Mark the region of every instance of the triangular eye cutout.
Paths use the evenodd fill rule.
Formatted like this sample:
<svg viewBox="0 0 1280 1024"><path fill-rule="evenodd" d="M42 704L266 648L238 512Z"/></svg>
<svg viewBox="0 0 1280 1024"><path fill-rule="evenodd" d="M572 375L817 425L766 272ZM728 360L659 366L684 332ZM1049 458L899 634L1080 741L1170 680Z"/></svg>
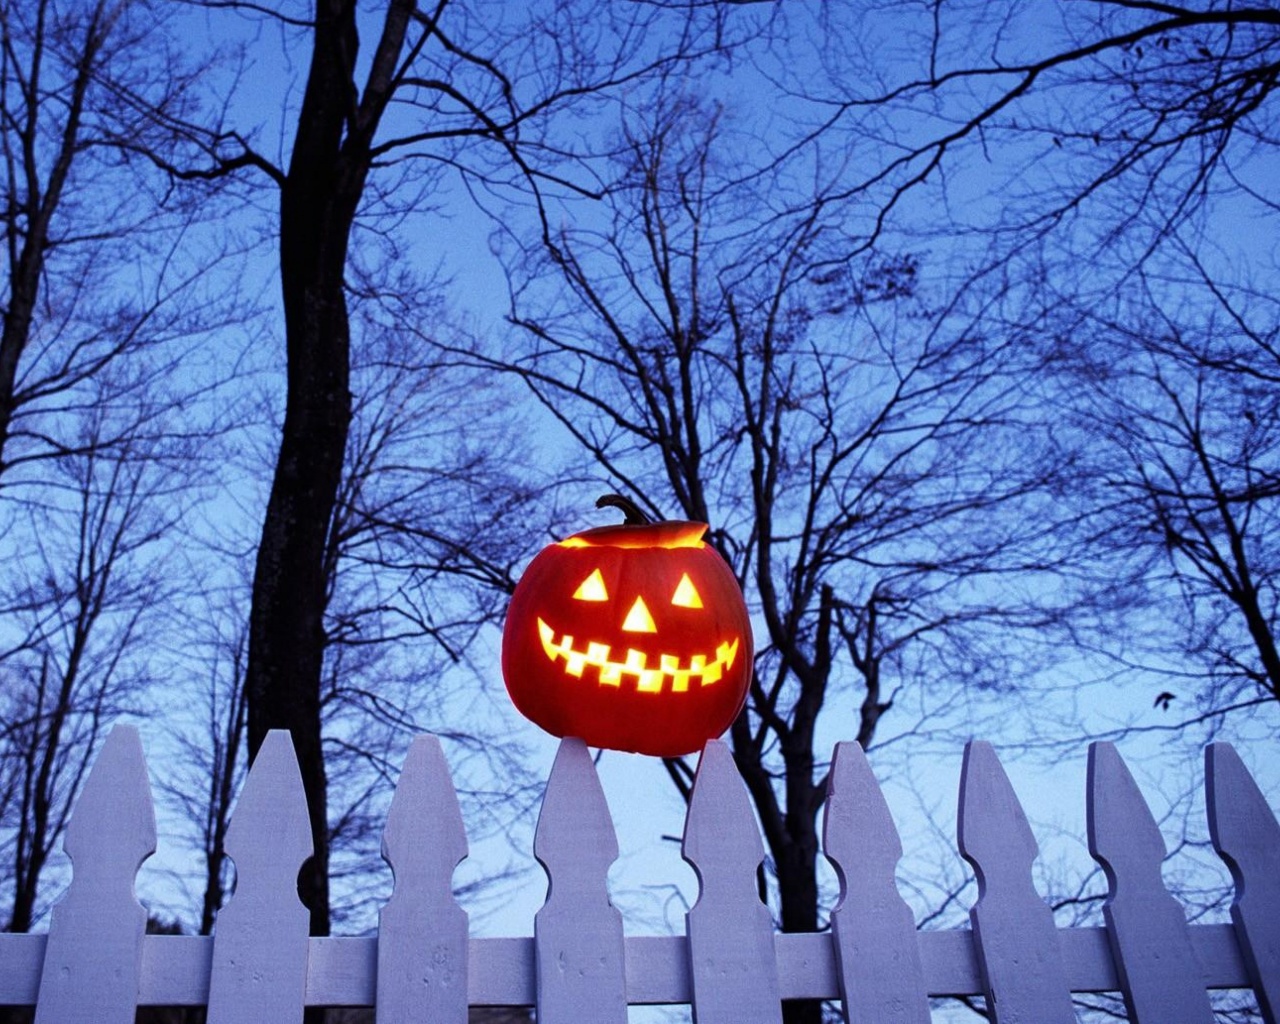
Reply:
<svg viewBox="0 0 1280 1024"><path fill-rule="evenodd" d="M573 598L578 600L603 602L608 600L607 590L600 570L597 568L584 580L573 594Z"/></svg>
<svg viewBox="0 0 1280 1024"><path fill-rule="evenodd" d="M682 577L671 600L674 606L697 609L703 608L703 604L699 594L686 572Z"/></svg>
<svg viewBox="0 0 1280 1024"><path fill-rule="evenodd" d="M628 632L657 632L657 627L646 605L641 597L637 597L626 617L622 629Z"/></svg>

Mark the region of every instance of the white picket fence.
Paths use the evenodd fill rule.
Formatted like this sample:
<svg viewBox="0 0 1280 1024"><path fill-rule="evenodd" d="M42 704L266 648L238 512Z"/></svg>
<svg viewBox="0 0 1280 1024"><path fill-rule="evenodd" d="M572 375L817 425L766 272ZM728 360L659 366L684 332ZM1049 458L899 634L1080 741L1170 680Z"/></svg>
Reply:
<svg viewBox="0 0 1280 1024"><path fill-rule="evenodd" d="M464 1024L470 1005L536 1005L539 1024L622 1024L629 1004L691 1003L698 1024L778 1024L783 998L839 999L849 1022L928 1022L930 996L983 995L992 1020L1006 1024L1072 1024L1072 993L1121 992L1130 1020L1166 1024L1212 1021L1208 989L1252 988L1264 1020L1274 1024L1280 1001L1280 825L1231 746L1216 743L1206 751L1208 820L1214 845L1236 880L1231 924L1191 924L1162 882L1163 839L1143 798L1114 746L1094 743L1088 761L1089 850L1105 869L1111 889L1103 927L1058 928L1031 880L1037 843L993 748L977 741L966 749L961 783L959 846L980 880L971 929L918 932L893 878L902 847L883 797L857 744L837 745L823 830L825 853L835 866L844 894L826 934L778 934L758 896L755 873L764 853L748 799L726 746L712 741L701 756L682 847L701 887L684 936L628 936L607 895L606 875L618 852L613 827L593 763L580 740L563 741L549 780L533 848L552 881L531 938L469 938L467 916L452 898L451 874L468 849L458 804L439 742L423 735L411 747L386 823L382 850L396 881L376 937L309 938L295 878L310 849L301 780L287 734L272 734L258 756L237 807L226 846L237 867L237 887L210 937L144 935L146 913L134 897L135 872L156 846L153 807L141 745L133 729L117 726L101 752L66 833L73 880L45 935L0 935L0 1004L35 1005L38 1024L132 1023L138 1005L208 1005L210 1023L301 1021L304 1005L375 1006L378 1022Z"/></svg>

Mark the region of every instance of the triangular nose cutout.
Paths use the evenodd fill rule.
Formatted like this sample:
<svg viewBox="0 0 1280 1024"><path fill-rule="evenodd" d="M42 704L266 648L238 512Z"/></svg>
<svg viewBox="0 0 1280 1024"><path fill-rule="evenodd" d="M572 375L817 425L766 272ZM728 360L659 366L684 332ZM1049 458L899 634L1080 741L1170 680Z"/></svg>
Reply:
<svg viewBox="0 0 1280 1024"><path fill-rule="evenodd" d="M656 632L656 625L641 596L637 598L626 616L622 627L623 631L636 632Z"/></svg>

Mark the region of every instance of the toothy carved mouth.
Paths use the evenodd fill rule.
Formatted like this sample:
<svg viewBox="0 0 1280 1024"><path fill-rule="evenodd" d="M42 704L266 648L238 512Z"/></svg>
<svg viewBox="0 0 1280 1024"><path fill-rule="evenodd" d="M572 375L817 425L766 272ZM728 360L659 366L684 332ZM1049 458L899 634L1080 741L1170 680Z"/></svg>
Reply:
<svg viewBox="0 0 1280 1024"><path fill-rule="evenodd" d="M538 617L538 628L543 650L551 661L563 659L565 673L580 678L588 665L598 667L600 685L620 687L624 677L635 678L638 692L658 693L663 690L665 681L669 680L672 692L686 692L692 683L701 686L713 685L733 666L739 647L739 639L719 643L714 656L695 654L684 665L678 656L663 653L658 656L658 668L648 667L649 656L645 652L628 648L622 661L610 660L611 646L591 641L584 652L573 647L574 636L564 635L557 644L553 629Z"/></svg>

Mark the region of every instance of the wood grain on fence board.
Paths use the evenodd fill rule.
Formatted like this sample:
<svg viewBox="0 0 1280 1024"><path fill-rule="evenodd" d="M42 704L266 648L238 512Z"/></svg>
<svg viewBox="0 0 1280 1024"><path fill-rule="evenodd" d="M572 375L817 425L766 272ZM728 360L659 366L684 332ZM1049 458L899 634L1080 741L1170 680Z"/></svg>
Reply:
<svg viewBox="0 0 1280 1024"><path fill-rule="evenodd" d="M377 1021L381 1024L466 1024L468 1012L468 916L455 900L452 885L453 870L467 856L468 848L461 810L440 742L435 736L422 735L412 740L389 811L382 839L382 857L392 867L394 886L390 899L380 912L377 954Z"/></svg>
<svg viewBox="0 0 1280 1024"><path fill-rule="evenodd" d="M626 968L622 916L608 899L607 875L618 854L616 834L594 764L584 742L576 737L562 739L547 784L534 839L534 855L547 871L549 883L546 901L534 918L535 955L537 979L537 1018L540 1024L578 1024L589 1019L594 1024L627 1024Z"/></svg>
<svg viewBox="0 0 1280 1024"><path fill-rule="evenodd" d="M1215 848L1229 868L1236 888L1230 915L1265 1024L1276 1024L1280 1009L1280 827L1271 808L1235 750L1227 743L1214 743L1206 749L1206 794L1210 833Z"/></svg>
<svg viewBox="0 0 1280 1024"><path fill-rule="evenodd" d="M102 1024L132 1024L136 1011L147 912L134 895L135 878L142 862L156 850L156 830L152 797L140 738L133 726L117 725L112 729L92 769L66 829L64 847L72 862L72 880L65 898L53 908L38 994L36 1024L58 1024L91 1019Z"/></svg>

